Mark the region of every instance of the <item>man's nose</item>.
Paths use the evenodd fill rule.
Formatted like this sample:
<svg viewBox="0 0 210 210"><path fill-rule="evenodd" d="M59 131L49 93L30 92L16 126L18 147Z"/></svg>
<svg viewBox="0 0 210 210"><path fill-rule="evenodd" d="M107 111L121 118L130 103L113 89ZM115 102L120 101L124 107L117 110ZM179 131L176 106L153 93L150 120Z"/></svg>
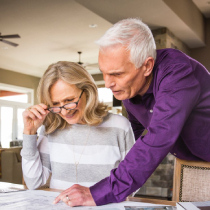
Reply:
<svg viewBox="0 0 210 210"><path fill-rule="evenodd" d="M114 80L111 78L113 77L111 77L107 75L108 76L104 76L105 86L106 88L110 88L114 86L115 84Z"/></svg>

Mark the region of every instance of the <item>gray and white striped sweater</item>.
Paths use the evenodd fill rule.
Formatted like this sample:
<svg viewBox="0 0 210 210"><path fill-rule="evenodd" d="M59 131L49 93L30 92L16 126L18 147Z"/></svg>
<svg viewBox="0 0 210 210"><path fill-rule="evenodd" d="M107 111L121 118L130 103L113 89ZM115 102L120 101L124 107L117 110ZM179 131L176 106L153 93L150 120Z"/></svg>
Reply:
<svg viewBox="0 0 210 210"><path fill-rule="evenodd" d="M77 167L78 175L78 184L89 187L104 178L110 175L110 171L118 166L134 143L134 135L129 121L123 116L113 114L109 114L99 126L91 126L91 128L87 125L76 124L62 130L60 128L51 134L45 136L44 125L42 128L37 142L37 135L24 135L23 140L23 148L21 152L22 158L22 166L24 179L29 189L35 189L44 185L45 185L51 173L50 188L63 189L67 189L76 183L76 171L75 162L80 159L79 164ZM89 138L87 137L90 128ZM87 138L87 144L85 144Z"/></svg>

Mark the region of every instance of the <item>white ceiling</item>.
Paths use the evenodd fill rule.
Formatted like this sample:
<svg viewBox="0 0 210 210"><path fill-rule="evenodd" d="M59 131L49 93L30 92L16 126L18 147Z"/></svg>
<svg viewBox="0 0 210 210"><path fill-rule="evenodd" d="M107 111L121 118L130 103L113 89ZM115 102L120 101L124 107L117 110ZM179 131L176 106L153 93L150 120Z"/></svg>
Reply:
<svg viewBox="0 0 210 210"><path fill-rule="evenodd" d="M152 28L168 27L172 32L190 47L203 46L202 41L197 37L192 32L168 6L161 0L97 0L97 5L93 3L92 7L97 6L96 8L91 8L91 2L95 2L91 0L0 0L0 31L2 35L13 34L18 34L22 37L19 39L6 39L20 45L17 47L13 47L0 41L0 68L19 72L40 77L50 64L61 60L78 61L78 51L82 51L81 58L82 62L91 64L86 68L93 74L99 72L97 66L98 46L93 42L101 37L104 33L112 24L120 19L128 17L140 17L144 21ZM210 4L203 0L192 0L206 17L210 17ZM97 24L97 27L93 28L88 27L91 24ZM189 40L189 33L192 38Z"/></svg>
<svg viewBox="0 0 210 210"><path fill-rule="evenodd" d="M41 77L43 73L50 64L62 60L67 60L77 62L79 58L77 52L78 51L82 51L81 60L86 63L97 63L98 46L93 42L98 39L112 24L90 11L73 0L0 0L0 31L2 35L11 34L18 34L22 37L19 39L6 39L19 44L19 47L13 47L4 43L0 42L0 67L3 68L28 74ZM89 25L94 23L99 26L95 28L90 28ZM9 49L4 49L5 47Z"/></svg>

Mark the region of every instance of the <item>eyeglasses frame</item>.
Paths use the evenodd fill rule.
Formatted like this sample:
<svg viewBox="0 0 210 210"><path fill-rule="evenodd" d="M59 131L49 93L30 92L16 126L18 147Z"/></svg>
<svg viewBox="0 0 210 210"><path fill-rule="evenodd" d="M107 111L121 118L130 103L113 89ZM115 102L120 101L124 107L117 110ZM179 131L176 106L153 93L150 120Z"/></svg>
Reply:
<svg viewBox="0 0 210 210"><path fill-rule="evenodd" d="M62 108L66 110L72 110L76 109L81 98L84 91L84 89L83 89L79 97L77 102L71 102L64 105L60 107L50 107L46 109L52 113L56 113L55 114L61 113L62 109ZM76 107L72 109L68 109L64 107L67 105L69 104L76 104ZM49 109L53 109L51 108L60 108L60 112L54 112Z"/></svg>

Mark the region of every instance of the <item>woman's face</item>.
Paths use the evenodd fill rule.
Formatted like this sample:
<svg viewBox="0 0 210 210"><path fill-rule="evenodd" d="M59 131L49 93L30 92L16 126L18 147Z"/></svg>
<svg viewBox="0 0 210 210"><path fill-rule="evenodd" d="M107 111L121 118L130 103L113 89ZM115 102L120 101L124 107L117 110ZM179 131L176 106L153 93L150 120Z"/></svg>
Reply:
<svg viewBox="0 0 210 210"><path fill-rule="evenodd" d="M82 93L82 90L77 88L75 85L72 85L67 83L62 80L59 80L51 87L50 92L51 99L53 106L53 107L57 107L63 106L68 103L77 102L81 93ZM69 124L86 124L83 120L85 107L86 105L86 96L84 91L83 93L76 108L72 110L67 110L63 108L62 109L60 113L57 113Z"/></svg>

